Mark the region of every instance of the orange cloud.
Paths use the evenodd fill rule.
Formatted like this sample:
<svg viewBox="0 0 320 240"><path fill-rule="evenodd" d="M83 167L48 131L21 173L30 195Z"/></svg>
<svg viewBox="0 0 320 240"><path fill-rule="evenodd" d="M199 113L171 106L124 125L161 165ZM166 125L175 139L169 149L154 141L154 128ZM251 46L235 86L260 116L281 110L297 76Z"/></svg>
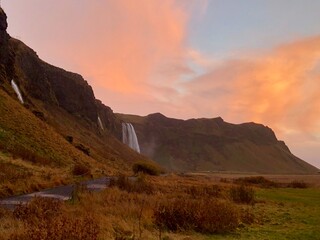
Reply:
<svg viewBox="0 0 320 240"><path fill-rule="evenodd" d="M137 94L152 90L149 86L152 84L161 86L165 82L175 81L176 73L172 77L171 70L167 70L167 66L174 66L172 68L185 71L186 67L183 63L184 53L184 44L186 25L188 16L185 10L174 1L170 0L159 1L141 0L138 3L134 0L118 0L116 1L96 1L88 7L86 14L83 17L81 27L86 28L85 33L86 35L77 41L77 45L73 49L72 55L76 56L75 60L82 72L91 79L96 87L101 87L124 94ZM165 75L164 71L168 71L168 75ZM161 75L161 79L157 75Z"/></svg>
<svg viewBox="0 0 320 240"><path fill-rule="evenodd" d="M155 1L145 0L122 0L114 1L95 1L89 7L83 17L81 27L85 28L84 35L73 45L68 59L74 59L80 72L84 73L94 87L96 95L107 104L113 107L116 111L131 112L134 106L140 105L144 112L148 109L152 112L164 109L152 109L168 103L170 96L175 94L174 86L182 75L192 74L192 70L187 66L186 61L187 56L185 43L187 23L189 15L188 11L176 1L172 0ZM122 101L121 98L132 99L128 101ZM129 105L133 102L137 105Z"/></svg>
<svg viewBox="0 0 320 240"><path fill-rule="evenodd" d="M131 112L133 108L129 102L125 103L121 98L133 99L139 105L139 109L144 108L149 108L148 104L159 102L154 108L160 104L166 104L171 97L176 91L176 85L183 75L194 74L187 64L188 55L186 46L187 24L189 19L196 9L203 12L205 7L206 0L140 0L80 1L76 0L48 2L39 0L31 0L27 3L20 0L11 0L9 5L14 9L15 17L8 17L13 21L21 22L27 18L22 28L27 30L21 39L27 43L31 41L41 58L63 68L82 74L89 82L93 86L96 97L101 99L105 104L109 105L117 111L126 112Z"/></svg>
<svg viewBox="0 0 320 240"><path fill-rule="evenodd" d="M320 130L320 63L320 36L318 36L282 45L274 49L267 54L253 58L226 61L211 71L188 84L187 88L189 91L188 98L194 99L193 103L195 108L200 109L202 115L213 115L220 114L233 122L252 121L260 122L271 126L284 134L299 130L314 133Z"/></svg>

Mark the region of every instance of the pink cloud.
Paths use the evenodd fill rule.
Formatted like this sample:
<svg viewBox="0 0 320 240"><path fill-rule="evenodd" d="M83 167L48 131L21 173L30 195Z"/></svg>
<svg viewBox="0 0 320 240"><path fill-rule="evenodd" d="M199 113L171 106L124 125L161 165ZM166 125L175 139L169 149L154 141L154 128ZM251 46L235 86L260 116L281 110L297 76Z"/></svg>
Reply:
<svg viewBox="0 0 320 240"><path fill-rule="evenodd" d="M228 60L199 78L187 84L187 88L189 92L188 98L196 99L196 105L201 105L205 115L216 114L220 112L228 118L235 122L248 121L252 121L261 122L273 126L279 130L292 129L298 129L308 131L313 131L319 127L320 115L320 98L319 94L320 86L320 67L319 63L320 57L320 37L314 37L282 45L270 51L269 53L252 58L236 60Z"/></svg>

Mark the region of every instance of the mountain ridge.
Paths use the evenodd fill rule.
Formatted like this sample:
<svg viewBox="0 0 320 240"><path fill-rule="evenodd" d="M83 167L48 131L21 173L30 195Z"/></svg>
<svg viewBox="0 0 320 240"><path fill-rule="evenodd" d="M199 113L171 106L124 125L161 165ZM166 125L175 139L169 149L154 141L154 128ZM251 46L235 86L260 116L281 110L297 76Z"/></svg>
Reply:
<svg viewBox="0 0 320 240"><path fill-rule="evenodd" d="M144 154L168 169L178 171L231 171L263 173L316 173L318 169L293 155L288 147L284 142L277 139L275 134L272 129L264 125L251 122L238 124L233 124L225 122L221 117L209 118L188 119L186 120L169 118L160 113L154 113L143 117L135 115L117 114L119 118L134 125L139 141L142 154Z"/></svg>

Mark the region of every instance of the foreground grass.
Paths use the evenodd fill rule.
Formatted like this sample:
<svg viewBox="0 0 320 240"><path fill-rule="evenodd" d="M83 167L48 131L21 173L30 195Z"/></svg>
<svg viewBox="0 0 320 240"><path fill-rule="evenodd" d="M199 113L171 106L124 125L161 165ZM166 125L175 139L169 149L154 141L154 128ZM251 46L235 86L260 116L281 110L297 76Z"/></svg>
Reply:
<svg viewBox="0 0 320 240"><path fill-rule="evenodd" d="M63 234L55 228L61 223L68 222L71 227L77 221L84 223L89 221L95 234L88 238L84 237L80 239L113 239L117 240L132 239L154 240L159 239L174 240L249 239L320 239L320 204L320 188L293 189L289 188L254 188L256 198L254 206L250 200L247 204L232 202L231 191L236 186L230 183L213 183L211 178L198 177L188 177L168 176L166 177L148 177L137 185L122 180L120 184L113 183L113 187L99 193L92 193L82 190L75 193L73 200L65 203L57 213L55 217L47 222L33 217L17 218L17 214L0 212L0 239L36 239L25 235L26 231L33 232L42 227L41 232L46 232ZM215 223L225 221L232 223L228 228L215 230ZM72 227L65 233L81 236L81 229ZM233 218L223 218L223 214L216 218L221 210L229 216L234 213ZM210 231L199 227L201 223L199 219L210 227ZM167 223L171 224L180 223L170 231L168 227L177 225L166 225ZM196 225L192 222L185 222L186 218L197 221ZM40 210L26 212L39 214ZM54 234L49 238L43 238L55 240ZM221 206L213 211L214 206ZM38 209L37 204L32 207ZM197 218L193 216L200 213ZM212 223L213 228L207 224ZM67 236L62 239L69 239Z"/></svg>
<svg viewBox="0 0 320 240"><path fill-rule="evenodd" d="M208 236L205 240L222 239L273 239L277 240L281 239L314 240L320 239L320 189L318 188L299 189L285 188L276 188L274 189L258 189L256 190L258 202L253 208L253 212L257 217L257 222L250 226L244 226L238 229L237 233L221 236Z"/></svg>

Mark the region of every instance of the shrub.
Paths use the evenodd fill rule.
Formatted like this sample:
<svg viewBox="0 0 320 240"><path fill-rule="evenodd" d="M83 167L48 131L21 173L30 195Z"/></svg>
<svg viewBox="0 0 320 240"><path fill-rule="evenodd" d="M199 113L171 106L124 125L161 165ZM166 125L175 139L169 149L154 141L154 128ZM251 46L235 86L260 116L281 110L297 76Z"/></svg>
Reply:
<svg viewBox="0 0 320 240"><path fill-rule="evenodd" d="M44 121L45 121L45 114L43 112L35 110L33 110L32 113L41 120Z"/></svg>
<svg viewBox="0 0 320 240"><path fill-rule="evenodd" d="M237 203L252 204L254 204L255 200L255 193L253 189L253 188L246 186L243 184L239 185L241 186L232 186L230 189L230 196L233 201Z"/></svg>
<svg viewBox="0 0 320 240"><path fill-rule="evenodd" d="M128 191L126 192L132 193L130 192L143 193L151 194L155 191L154 190L153 186L148 182L143 174L140 174L136 179L132 178L132 179L124 175L120 175L120 176L116 178L111 178L109 186L112 187L117 187L121 190Z"/></svg>
<svg viewBox="0 0 320 240"><path fill-rule="evenodd" d="M72 170L73 175L77 176L90 175L91 173L91 171L89 167L85 165L80 163L76 163L74 166L73 171Z"/></svg>
<svg viewBox="0 0 320 240"><path fill-rule="evenodd" d="M140 163L135 163L132 168L132 169L135 174L142 173L150 175L155 175L153 176L161 175L159 174L163 171L159 167L151 163L143 162L138 162Z"/></svg>
<svg viewBox="0 0 320 240"><path fill-rule="evenodd" d="M288 187L295 188L303 188L301 189L305 188L308 188L308 184L302 181L299 181L295 180L293 181L288 184Z"/></svg>
<svg viewBox="0 0 320 240"><path fill-rule="evenodd" d="M202 233L222 233L235 230L239 223L239 213L237 208L232 203L219 201L211 199L199 199L182 198L178 199L169 200L160 203L154 212L154 222L159 229L166 229L172 231L186 231L193 230Z"/></svg>
<svg viewBox="0 0 320 240"><path fill-rule="evenodd" d="M79 145L74 146L85 154L89 156L90 156L90 148L86 147L82 144L77 144Z"/></svg>
<svg viewBox="0 0 320 240"><path fill-rule="evenodd" d="M253 177L248 177L238 178L234 180L234 183L245 184L256 185L258 186L267 188L272 187L279 187L279 184L273 181L267 179L262 176L251 176Z"/></svg>
<svg viewBox="0 0 320 240"><path fill-rule="evenodd" d="M192 196L192 198L197 198L210 197L214 197L216 198L221 196L221 188L217 185L206 185L202 186L195 186L187 187L184 192Z"/></svg>
<svg viewBox="0 0 320 240"><path fill-rule="evenodd" d="M90 239L94 240L98 238L99 228L96 219L89 215L83 217L79 216L75 217L69 216L63 209L64 202L58 200L47 198L35 198L28 204L19 206L14 212L14 216L24 222L25 230L23 234L13 234L10 238L10 240L23 240L21 239L36 240L74 239L85 240Z"/></svg>
<svg viewBox="0 0 320 240"><path fill-rule="evenodd" d="M73 137L71 136L66 136L65 138L68 142L72 144L73 142Z"/></svg>

